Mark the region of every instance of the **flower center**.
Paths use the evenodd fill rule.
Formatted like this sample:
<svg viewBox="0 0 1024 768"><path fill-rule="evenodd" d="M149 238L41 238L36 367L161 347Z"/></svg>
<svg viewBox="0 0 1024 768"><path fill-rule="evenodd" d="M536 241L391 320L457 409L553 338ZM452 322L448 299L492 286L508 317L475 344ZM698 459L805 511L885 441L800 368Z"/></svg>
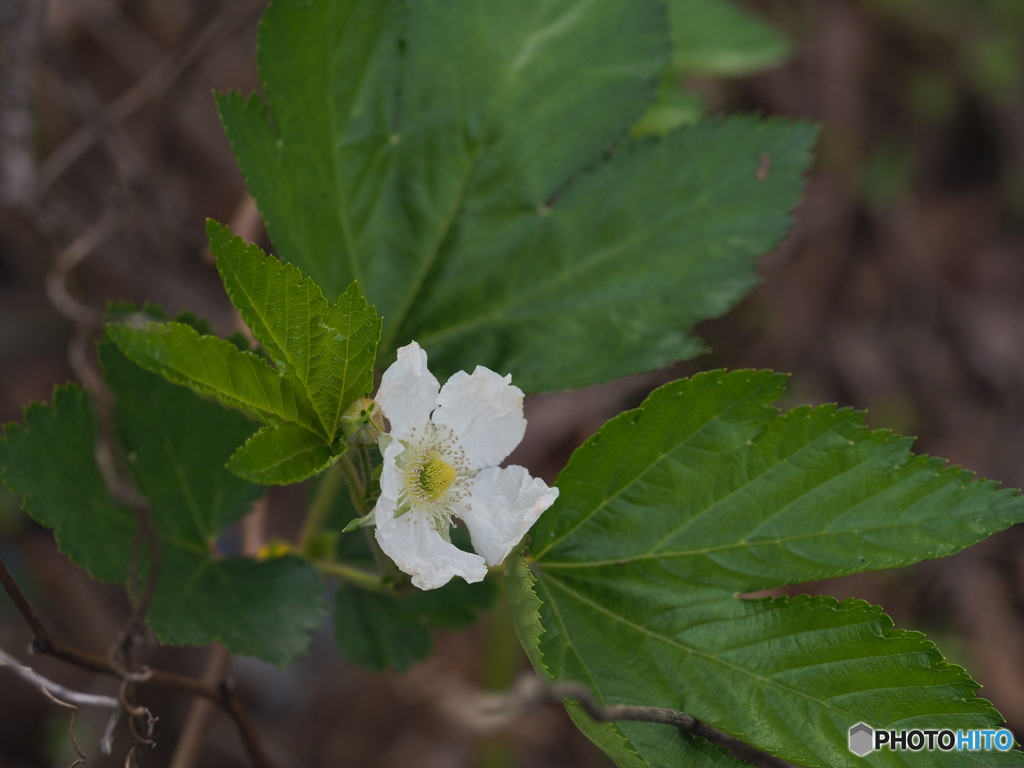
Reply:
<svg viewBox="0 0 1024 768"><path fill-rule="evenodd" d="M438 499L442 493L452 485L456 478L456 470L446 462L435 456L430 458L423 466L418 478L419 485L425 495L434 500Z"/></svg>

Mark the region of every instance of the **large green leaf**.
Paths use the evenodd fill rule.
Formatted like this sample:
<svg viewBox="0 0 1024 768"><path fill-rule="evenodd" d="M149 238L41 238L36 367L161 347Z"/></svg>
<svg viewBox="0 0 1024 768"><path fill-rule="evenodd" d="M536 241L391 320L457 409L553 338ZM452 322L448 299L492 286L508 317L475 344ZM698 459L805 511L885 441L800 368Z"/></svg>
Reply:
<svg viewBox="0 0 1024 768"><path fill-rule="evenodd" d="M678 130L661 141L640 142L622 147L597 171L579 176L548 213L532 213L533 221L524 225L512 271L498 227L466 221L461 231L462 250L452 255L445 282L422 299L414 316L423 328L417 337L442 369L467 366L469 358L496 370L513 370L517 385L530 389L575 387L662 366L704 350L688 331L697 320L722 314L755 283L754 257L770 249L790 226L786 208L796 201L814 129L781 121L740 118ZM763 181L756 180L759 154L773 157L773 172Z"/></svg>
<svg viewBox="0 0 1024 768"><path fill-rule="evenodd" d="M137 523L132 512L111 500L95 460L96 425L90 398L77 384L55 388L52 405L34 404L25 409L24 424L6 424L0 444L0 478L9 489L23 496L24 507L36 521L53 530L60 550L100 581L124 584L128 577L128 559L124 556L131 548Z"/></svg>
<svg viewBox="0 0 1024 768"><path fill-rule="evenodd" d="M255 656L280 666L288 665L308 649L311 633L322 625L327 613L323 583L317 571L308 563L293 555L260 562L240 557L224 558L165 547L159 586L146 618L163 642L177 644L203 645L216 639L235 653Z"/></svg>
<svg viewBox="0 0 1024 768"><path fill-rule="evenodd" d="M134 365L110 342L100 345L105 377L116 398L118 437L138 488L149 501L151 520L161 548L160 574L147 619L161 641L172 644L204 644L218 639L234 652L254 655L285 665L308 646L309 633L321 624L326 613L323 585L314 567L296 558L267 562L222 557L215 547L223 530L245 512L264 489L227 472L224 465L233 452L257 427L242 415L225 409ZM24 496L26 507L37 520L53 530L64 553L100 580L124 583L135 544L135 518L111 500L95 463L96 426L88 395L75 385L56 390L53 406L35 405L26 410L25 425L8 425L0 445L0 471L7 486Z"/></svg>
<svg viewBox="0 0 1024 768"><path fill-rule="evenodd" d="M768 372L707 373L661 387L638 409L619 415L578 451L558 480L559 499L534 527L532 575L513 565L520 631L552 676L582 681L604 701L677 708L787 759L805 765L1019 765L1021 754L877 752L863 760L847 752L847 729L859 721L890 728L994 727L1001 719L988 702L973 695L977 686L962 669L948 663L921 634L896 630L880 609L859 601L837 602L829 598L738 599L740 593L867 570L896 567L954 552L1024 518L1024 499L937 459L910 454L908 439L862 427L862 414L832 406L798 408L780 416L772 404L783 392L784 377ZM686 765L679 750L685 740L661 726L621 723L631 749L652 765ZM531 610L530 577L540 602Z"/></svg>
<svg viewBox="0 0 1024 768"><path fill-rule="evenodd" d="M619 723L600 723L587 716L576 703L570 701L565 704L570 715L578 727L622 768L645 768L649 766L675 766L684 765L690 768L709 768L713 766L736 768L745 764L728 757L723 750L713 747L702 739L656 727L653 734L647 734L650 745L642 749L644 758L638 752L639 747L632 744ZM555 679L541 651L541 638L546 630L541 621L541 612L544 607L535 592L536 578L527 564L524 554L525 541L507 559L505 586L507 598L519 639L535 669L545 679ZM593 684L592 679L586 679L587 684ZM652 756L655 751L659 754L656 759Z"/></svg>
<svg viewBox="0 0 1024 768"><path fill-rule="evenodd" d="M670 53L667 12L657 0L531 0L495 4L480 0L404 3L393 0L279 0L268 8L260 36L260 66L267 104L232 94L219 99L226 130L280 255L316 280L330 298L355 279L386 320L380 360L414 338L424 344L441 375L480 364L511 373L526 390L564 389L654 368L702 349L687 333L695 321L724 312L753 284L753 258L774 246L788 227L785 211L795 203L814 130L807 126L749 119L710 124L659 143L617 143L648 106ZM772 172L765 181L756 180L760 154L772 156Z"/></svg>
<svg viewBox="0 0 1024 768"><path fill-rule="evenodd" d="M326 612L322 582L312 566L296 558L260 563L240 558L223 558L216 550L217 539L224 528L246 512L265 489L231 473L224 466L236 448L254 433L255 425L240 414L226 409L135 365L110 341L99 348L105 377L116 398L118 433L140 491L149 499L153 523L161 542L161 573L147 620L163 642L199 645L218 640L237 653L255 655L283 666L307 648L310 632L321 624Z"/></svg>
<svg viewBox="0 0 1024 768"><path fill-rule="evenodd" d="M342 293L336 306L329 305L319 287L294 267L267 256L259 247L232 236L227 228L210 221L207 228L211 248L229 297L284 379L291 380L312 406L319 420L320 433L333 438L342 412L355 398L369 393L373 384L373 366L380 333L380 321L372 307L367 306L354 283Z"/></svg>

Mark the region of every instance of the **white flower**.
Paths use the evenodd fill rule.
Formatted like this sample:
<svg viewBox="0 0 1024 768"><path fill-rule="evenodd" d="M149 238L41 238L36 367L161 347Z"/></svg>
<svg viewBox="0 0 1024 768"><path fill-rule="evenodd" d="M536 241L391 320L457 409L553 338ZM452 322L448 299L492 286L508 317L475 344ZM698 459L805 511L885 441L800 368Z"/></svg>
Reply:
<svg viewBox="0 0 1024 768"><path fill-rule="evenodd" d="M522 391L509 383L510 379L478 365L472 376L458 371L441 389L436 378L428 371L426 353L415 342L398 350L397 360L384 374L376 399L390 423L390 433L379 440L384 462L380 481L381 495L374 510L376 538L382 549L420 589L435 589L459 575L469 582L482 581L489 566L500 564L533 524L558 496L558 488L551 488L519 466L497 467L520 442L526 429ZM450 543L449 532L452 516L463 519L477 554L462 551Z"/></svg>

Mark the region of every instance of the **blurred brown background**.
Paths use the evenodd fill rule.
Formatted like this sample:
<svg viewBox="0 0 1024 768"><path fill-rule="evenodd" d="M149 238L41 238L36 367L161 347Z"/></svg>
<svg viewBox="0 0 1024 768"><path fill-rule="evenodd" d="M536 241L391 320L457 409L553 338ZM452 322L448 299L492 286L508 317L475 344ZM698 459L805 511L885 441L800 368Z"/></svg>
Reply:
<svg viewBox="0 0 1024 768"><path fill-rule="evenodd" d="M1024 5L1017 0L751 0L745 3L786 33L797 51L787 66L748 79L691 81L716 113L754 110L816 120L825 127L792 237L762 261L763 284L736 311L699 329L714 352L673 369L575 393L544 396L529 402L530 432L514 458L551 481L574 447L621 409L634 406L657 383L709 367L765 367L794 372L787 405L832 401L867 409L869 424L919 436L917 447L1015 487L1024 485ZM53 385L84 371L67 313L88 324L107 299L155 300L173 312L186 307L208 316L222 333L231 329L234 317L204 250L203 218L225 220L251 239L263 238L209 96L212 89L256 89L254 50L260 0L0 0L0 422L19 418L23 404L49 398ZM286 672L247 659L235 660L234 676L280 766L397 767L608 766L608 762L551 706L501 724L482 720L473 707L479 689L505 686L522 663L498 613L474 630L438 637L439 655L406 676L372 676L339 661L327 629L315 639L311 655ZM1020 736L1024 727L1024 533L1013 529L955 557L895 572L865 575L811 586L811 590L883 604L900 626L927 631L949 658L968 667ZM79 645L102 654L128 611L123 590L97 586L56 552L51 536L20 513L17 499L0 491L0 552L55 631ZM65 712L0 668L0 766L69 765L73 760ZM144 765L169 765L190 703L181 696L153 695L159 746L144 756ZM216 712L199 765L245 765L244 753L228 718ZM83 711L77 735L93 766L121 765L130 740L122 729L108 758L95 748L104 717ZM114 683L45 658L33 658L33 667L79 690L110 693ZM11 604L0 597L0 647L25 658L29 633ZM292 530L303 488L270 495L270 532ZM152 649L153 664L201 675L205 650Z"/></svg>

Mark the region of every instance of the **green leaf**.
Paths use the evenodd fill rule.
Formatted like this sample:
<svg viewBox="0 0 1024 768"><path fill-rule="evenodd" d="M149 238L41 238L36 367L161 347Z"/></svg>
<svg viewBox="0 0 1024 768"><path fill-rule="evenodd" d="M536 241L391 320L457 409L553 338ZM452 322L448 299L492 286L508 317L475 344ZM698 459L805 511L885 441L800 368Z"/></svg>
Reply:
<svg viewBox="0 0 1024 768"><path fill-rule="evenodd" d="M148 498L152 523L159 540L161 555L159 576L147 619L160 640L172 644L204 644L218 639L234 652L255 655L283 665L307 647L309 631L321 625L326 613L323 585L314 567L296 558L264 563L220 556L214 547L224 528L243 514L264 489L229 473L224 466L234 449L256 429L250 421L134 365L109 340L99 347L105 377L115 396L117 434L138 488ZM88 395L74 385L58 389L52 406L34 405L26 411L25 425L8 425L0 445L0 470L11 489L23 495L33 516L52 530L68 556L99 579L125 583L134 547L135 516L111 501L95 462L96 427Z"/></svg>
<svg viewBox="0 0 1024 768"><path fill-rule="evenodd" d="M705 102L701 96L683 89L680 85L678 76L671 72L663 75L658 87L657 98L643 117L631 130L632 135L639 137L654 135L661 136L683 126L695 124L705 116Z"/></svg>
<svg viewBox="0 0 1024 768"><path fill-rule="evenodd" d="M116 399L116 425L129 467L141 493L149 500L152 521L165 544L196 552L208 552L222 530L247 512L264 489L225 471L224 464L233 449L251 436L257 426L240 414L222 408L139 368L106 339L98 348L105 379Z"/></svg>
<svg viewBox="0 0 1024 768"><path fill-rule="evenodd" d="M323 585L314 567L296 558L260 563L240 558L223 559L214 548L223 529L242 516L265 489L231 474L224 466L239 444L252 434L256 426L242 415L226 409L133 364L116 346L107 341L99 349L106 379L116 399L118 433L139 489L150 501L152 520L161 544L160 576L147 619L159 639L168 644L203 644L219 640L234 653L251 654L283 666L307 648L310 631L320 626L326 614Z"/></svg>
<svg viewBox="0 0 1024 768"><path fill-rule="evenodd" d="M230 471L253 482L274 485L285 485L298 482L319 473L336 460L339 455L318 435L296 424L286 423L262 427L246 443L238 448L226 464Z"/></svg>
<svg viewBox="0 0 1024 768"><path fill-rule="evenodd" d="M747 74L779 64L791 54L791 47L787 40L772 28L730 0L669 0L668 7L673 48L672 64L676 72L714 76L735 76Z"/></svg>
<svg viewBox="0 0 1024 768"><path fill-rule="evenodd" d="M468 584L461 580L454 580L442 588L426 592L417 590L401 596L369 591L352 585L340 584L335 596L335 633L339 648L347 660L377 672L392 669L401 672L432 655L434 645L431 628L454 630L473 623L480 612L493 603L496 596L495 584L489 580L475 584Z"/></svg>
<svg viewBox="0 0 1024 768"><path fill-rule="evenodd" d="M319 420L319 432L333 439L341 413L356 397L368 394L373 384L373 365L380 332L380 321L373 308L367 306L355 284L349 286L335 306L330 306L318 286L306 277L295 267L266 256L260 248L231 235L228 229L211 220L206 227L212 250L229 296L242 317L284 378L295 382L296 388L313 407Z"/></svg>
<svg viewBox="0 0 1024 768"><path fill-rule="evenodd" d="M164 643L202 645L216 640L237 654L254 656L283 667L307 650L311 633L321 627L327 614L323 584L315 568L301 558L290 556L259 562L246 558L216 558L165 546L161 566L161 578L147 617L151 626Z"/></svg>
<svg viewBox="0 0 1024 768"><path fill-rule="evenodd" d="M231 94L218 101L226 130L282 260L295 264L333 297L354 279L386 319L379 358L384 363L413 338L424 344L441 376L480 364L511 374L525 390L568 388L655 368L702 350L687 332L696 321L725 311L754 283L753 258L773 247L789 227L785 211L796 202L814 130L807 126L747 119L709 124L656 144L619 142L648 106L670 53L665 8L655 0L527 1L497 5L480 0L405 4L384 0L277 2L268 9L260 36L260 65L267 105ZM772 156L772 172L764 182L755 179L760 153Z"/></svg>
<svg viewBox="0 0 1024 768"><path fill-rule="evenodd" d="M464 226L460 237L466 249L451 257L452 272L421 304L415 315L423 325L418 341L430 350L431 364L444 370L466 366L470 358L495 370L512 370L517 384L527 390L577 387L663 366L704 349L688 332L697 321L724 313L755 283L754 258L773 247L790 226L786 209L796 202L815 129L778 120L738 118L681 129L661 140L625 144L598 171L580 176L547 213L535 213L528 245L516 259L522 268L509 275L495 227ZM763 182L756 177L761 153L772 158L772 171ZM479 280L489 283L488 294L479 292Z"/></svg>
<svg viewBox="0 0 1024 768"><path fill-rule="evenodd" d="M285 379L260 357L247 351L241 351L229 341L207 335L201 335L191 326L176 322L148 322L141 326L113 324L107 326L107 334L130 359L147 370L241 412L251 418L269 424L291 421L327 438L319 419L308 401Z"/></svg>
<svg viewBox="0 0 1024 768"><path fill-rule="evenodd" d="M662 74L655 101L632 130L633 136L662 135L681 126L695 123L707 114L704 99L686 85L686 78L695 75L707 77L741 76L781 64L792 52L789 42L772 28L729 0L669 0L668 8L673 51L672 62Z"/></svg>
<svg viewBox="0 0 1024 768"><path fill-rule="evenodd" d="M832 406L798 408L780 416L772 404L783 392L784 377L768 372L709 372L659 388L641 407L618 416L578 450L558 480L559 499L534 527L532 575L541 605L531 618L528 576L514 574L520 631L528 639L539 635L538 650L550 675L589 684L603 702L674 707L791 761L810 766L1022 764L1020 754L877 753L860 760L846 750L847 729L859 721L887 728L991 728L1002 720L988 702L973 696L977 686L962 669L948 663L921 634L894 629L882 610L859 601L839 603L830 598L737 599L736 594L861 571L895 567L954 552L1024 518L1024 499L935 458L911 455L908 439L862 427L862 414ZM621 723L631 748L652 766L686 762L672 753L682 741L658 725Z"/></svg>
<svg viewBox="0 0 1024 768"><path fill-rule="evenodd" d="M54 389L53 405L33 404L25 409L24 424L6 424L0 444L0 478L11 491L22 495L24 508L39 523L53 530L60 550L101 582L124 583L128 577L128 554L131 550L136 524L132 512L111 500L95 460L96 424L89 395L75 383Z"/></svg>
<svg viewBox="0 0 1024 768"><path fill-rule="evenodd" d="M650 765L665 766L684 765L702 768L706 766L722 766L726 768L737 768L745 764L728 757L724 751L709 744L702 739L663 728L654 730L653 734L639 734L642 747L633 745L623 729L632 723L600 723L593 720L574 702L567 702L566 707L575 724L622 768L645 768ZM554 675L545 662L541 647L541 638L546 629L541 620L541 611L546 608L537 597L535 576L528 564L524 554L525 544L521 544L506 560L505 586L506 595L520 642L538 673L544 678L550 680L563 675ZM593 686L593 679L582 678L583 682ZM637 754L640 748L648 759Z"/></svg>

